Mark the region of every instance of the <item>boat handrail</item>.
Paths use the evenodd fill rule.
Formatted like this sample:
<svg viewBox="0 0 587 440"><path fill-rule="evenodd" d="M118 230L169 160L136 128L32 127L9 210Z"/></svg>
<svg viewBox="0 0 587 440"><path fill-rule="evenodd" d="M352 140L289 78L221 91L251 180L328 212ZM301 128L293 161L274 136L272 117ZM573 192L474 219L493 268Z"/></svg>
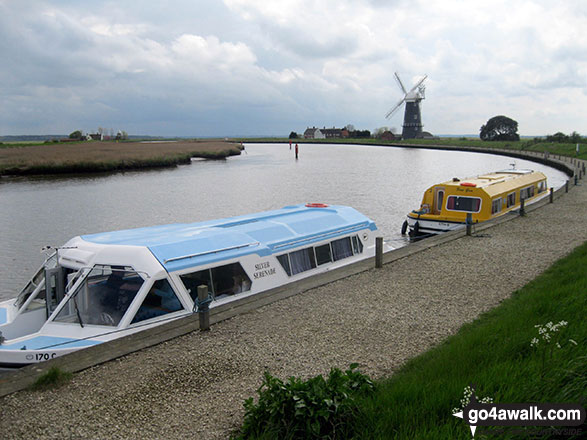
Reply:
<svg viewBox="0 0 587 440"><path fill-rule="evenodd" d="M258 242L254 242L228 247L215 250L185 255L183 256L175 257L164 260L165 265L170 262L202 256L217 253L233 250L239 249L251 246L256 246L261 243L257 241Z"/></svg>
<svg viewBox="0 0 587 440"><path fill-rule="evenodd" d="M363 223L349 227L336 230L330 232L301 239L289 241L275 246L274 249L277 249L302 243L317 240L315 239L323 238L342 233L347 232L357 231L362 229L368 225L367 221Z"/></svg>

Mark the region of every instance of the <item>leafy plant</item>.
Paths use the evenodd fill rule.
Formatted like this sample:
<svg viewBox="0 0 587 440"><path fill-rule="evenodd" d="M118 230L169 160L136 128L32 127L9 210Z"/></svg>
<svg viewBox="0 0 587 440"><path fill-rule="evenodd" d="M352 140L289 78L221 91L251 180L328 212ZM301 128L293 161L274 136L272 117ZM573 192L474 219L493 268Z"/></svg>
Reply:
<svg viewBox="0 0 587 440"><path fill-rule="evenodd" d="M374 385L368 376L356 371L358 364L351 364L348 370L343 373L340 369L332 368L326 380L321 374L305 381L291 376L286 383L266 372L261 386L257 391L259 398L255 405L253 398L246 399L244 405L246 411L243 425L237 439L262 438L270 438L289 439L294 438L327 439L346 438L351 428L351 424L356 413L355 396L368 394L374 390Z"/></svg>

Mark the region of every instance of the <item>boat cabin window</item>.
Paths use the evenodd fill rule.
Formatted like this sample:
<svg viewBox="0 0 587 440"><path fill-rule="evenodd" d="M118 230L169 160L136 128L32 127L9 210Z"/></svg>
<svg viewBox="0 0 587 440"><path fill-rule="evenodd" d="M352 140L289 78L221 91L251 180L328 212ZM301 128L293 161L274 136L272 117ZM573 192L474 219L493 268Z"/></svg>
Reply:
<svg viewBox="0 0 587 440"><path fill-rule="evenodd" d="M502 197L495 199L492 202L492 214L495 214L501 212L502 208Z"/></svg>
<svg viewBox="0 0 587 440"><path fill-rule="evenodd" d="M35 274L32 278L27 284L18 296L14 306L19 309L24 305L29 298L31 294L36 292L39 299L44 299L44 267L42 266ZM39 295L39 291L42 289L41 295Z"/></svg>
<svg viewBox="0 0 587 440"><path fill-rule="evenodd" d="M332 241L331 244L332 248L333 260L336 261L352 256L353 254L350 237L344 237L344 238Z"/></svg>
<svg viewBox="0 0 587 440"><path fill-rule="evenodd" d="M118 266L95 265L54 319L55 322L72 323L77 323L81 325L98 325L117 326L143 284L144 280L139 274L130 267Z"/></svg>
<svg viewBox="0 0 587 440"><path fill-rule="evenodd" d="M216 299L217 299L251 290L251 281L239 262L230 264L180 275L180 278L191 297L194 302L197 297L197 288L201 285L207 285L209 293Z"/></svg>
<svg viewBox="0 0 587 440"><path fill-rule="evenodd" d="M290 275L291 277L291 269L290 267L288 254L285 254L277 256L277 258L279 262L289 277Z"/></svg>
<svg viewBox="0 0 587 440"><path fill-rule="evenodd" d="M515 205L516 203L516 193L514 192L511 193L507 195L507 200L506 207L508 208Z"/></svg>
<svg viewBox="0 0 587 440"><path fill-rule="evenodd" d="M546 181L540 181L538 184L538 193L544 192L546 189Z"/></svg>
<svg viewBox="0 0 587 440"><path fill-rule="evenodd" d="M320 265L350 257L363 252L363 245L360 239L356 235L351 237L346 237L332 241L332 242L314 247L306 248L277 256L277 259L289 277L290 276L315 268Z"/></svg>
<svg viewBox="0 0 587 440"><path fill-rule="evenodd" d="M327 244L320 246L315 247L316 259L317 265L321 265L327 263L332 262L332 258L331 254L330 243L327 243Z"/></svg>
<svg viewBox="0 0 587 440"><path fill-rule="evenodd" d="M359 254L363 252L363 245L360 239L356 235L352 237L353 250L354 254Z"/></svg>
<svg viewBox="0 0 587 440"><path fill-rule="evenodd" d="M313 247L306 248L296 251L289 253L291 270L293 275L309 270L316 267L316 262L314 256Z"/></svg>
<svg viewBox="0 0 587 440"><path fill-rule="evenodd" d="M534 187L533 185L528 187L520 189L520 200L524 200L534 197Z"/></svg>
<svg viewBox="0 0 587 440"><path fill-rule="evenodd" d="M447 210L455 211L474 212L479 212L481 205L481 199L474 197L456 196L450 195L447 200Z"/></svg>
<svg viewBox="0 0 587 440"><path fill-rule="evenodd" d="M167 279L156 280L146 296L131 323L134 323L182 310L183 306L176 295Z"/></svg>

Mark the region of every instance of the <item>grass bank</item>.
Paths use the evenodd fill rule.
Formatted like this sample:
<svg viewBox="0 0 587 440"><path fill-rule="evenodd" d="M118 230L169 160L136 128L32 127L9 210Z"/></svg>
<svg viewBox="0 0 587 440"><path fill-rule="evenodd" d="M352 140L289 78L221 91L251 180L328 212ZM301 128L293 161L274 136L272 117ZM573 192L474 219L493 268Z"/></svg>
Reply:
<svg viewBox="0 0 587 440"><path fill-rule="evenodd" d="M222 159L234 155L239 155L241 151L239 144L222 141L180 141L170 142L89 142L54 144L28 145L0 149L0 175L31 175L81 173L106 172L147 168L175 166L179 164L189 163L191 158Z"/></svg>
<svg viewBox="0 0 587 440"><path fill-rule="evenodd" d="M455 335L439 346L412 360L390 379L379 382L376 395L360 402L356 429L356 439L470 439L470 431L462 420L452 416L453 409L462 406L460 402L466 386L475 384L477 398L491 397L495 403L522 403L531 402L554 403L572 402L586 405L587 375L587 323L584 316L587 305L587 243L583 243L569 256L559 261L539 277L515 293L498 307L465 326ZM503 432L500 427L479 427L475 439L500 438L506 439L530 438L539 428L529 427L522 433L514 433L510 427ZM551 321L555 325L562 321L569 323L559 327L558 331L547 331L551 338L548 342L540 335L537 325L544 326ZM538 438L558 438L546 435ZM564 438L584 438L579 435Z"/></svg>
<svg viewBox="0 0 587 440"><path fill-rule="evenodd" d="M291 141L294 143L323 143L346 144L376 145L391 146L443 146L459 148L468 147L473 147L489 149L507 149L515 151L524 151L547 152L553 154L572 157L576 157L587 160L587 144L580 144L580 153L576 156L576 144L565 143L539 142L532 140L508 141L501 141L491 142L473 138L450 138L428 139L413 139L397 141L384 141L379 139L363 138L358 139L295 139ZM289 139L283 138L264 138L244 139L238 141L254 143L259 142L265 143L272 142L280 143L289 142Z"/></svg>

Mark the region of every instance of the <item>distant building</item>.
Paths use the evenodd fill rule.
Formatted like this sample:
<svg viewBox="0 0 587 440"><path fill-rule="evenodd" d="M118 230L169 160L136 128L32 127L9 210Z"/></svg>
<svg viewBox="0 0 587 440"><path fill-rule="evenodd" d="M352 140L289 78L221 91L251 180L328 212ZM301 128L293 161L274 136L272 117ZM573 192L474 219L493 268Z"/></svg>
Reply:
<svg viewBox="0 0 587 440"><path fill-rule="evenodd" d="M349 134L347 129L329 128L324 127L321 129L314 127L310 128L307 128L304 133L304 139L322 139L339 138L348 137Z"/></svg>
<svg viewBox="0 0 587 440"><path fill-rule="evenodd" d="M94 140L103 141L104 139L104 138L103 134L99 133L95 134L89 134L89 132L86 136L86 140L91 141L89 140Z"/></svg>
<svg viewBox="0 0 587 440"><path fill-rule="evenodd" d="M390 141L398 140L399 138L399 137L395 135L395 134L388 130L385 130L380 136L380 138L381 140Z"/></svg>

